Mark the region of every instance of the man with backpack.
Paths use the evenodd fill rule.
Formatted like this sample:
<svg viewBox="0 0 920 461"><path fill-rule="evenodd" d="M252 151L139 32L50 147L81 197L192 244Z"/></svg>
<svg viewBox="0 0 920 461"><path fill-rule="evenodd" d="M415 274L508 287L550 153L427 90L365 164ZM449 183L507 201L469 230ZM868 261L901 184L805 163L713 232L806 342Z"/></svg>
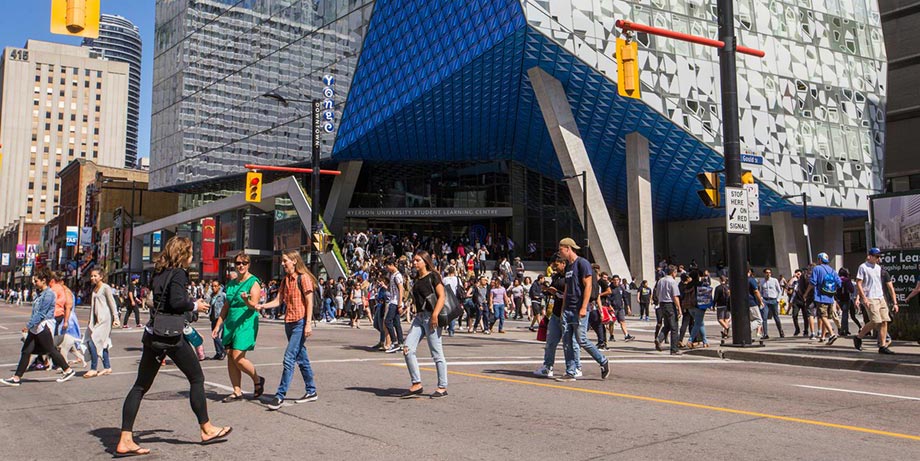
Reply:
<svg viewBox="0 0 920 461"><path fill-rule="evenodd" d="M814 298L815 310L823 331L822 336L818 341L823 341L823 335L830 335L827 340L827 344L830 345L834 343L838 337L834 332L831 321L830 320L834 314L834 299L838 289L841 285L841 280L838 274L829 264L829 256L823 252L817 255L819 264L815 266L811 273L809 290L814 290Z"/></svg>

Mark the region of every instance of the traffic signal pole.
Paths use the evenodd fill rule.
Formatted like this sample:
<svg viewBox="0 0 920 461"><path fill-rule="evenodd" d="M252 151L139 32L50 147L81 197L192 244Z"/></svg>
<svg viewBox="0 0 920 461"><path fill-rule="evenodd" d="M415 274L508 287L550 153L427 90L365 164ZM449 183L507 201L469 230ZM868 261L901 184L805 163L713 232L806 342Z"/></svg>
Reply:
<svg viewBox="0 0 920 461"><path fill-rule="evenodd" d="M742 188L742 175L740 143L739 112L737 98L737 86L736 53L741 53L759 57L765 57L764 51L738 46L734 26L733 0L717 0L719 40L715 40L635 23L623 20L617 20L615 25L625 31L636 31L719 48L723 134L723 149L727 187ZM729 275L729 286L731 291L732 329L732 346L748 346L752 344L748 299L747 276L748 235L727 232Z"/></svg>
<svg viewBox="0 0 920 461"><path fill-rule="evenodd" d="M719 40L725 44L719 49L723 134L723 150L726 174L726 187L742 187L742 177L739 118L737 92L736 49L737 45L734 24L733 0L717 0ZM750 312L748 304L748 283L747 276L748 234L727 233L729 276L729 286L731 291L732 339L732 345L741 346L752 344L752 333L750 327Z"/></svg>

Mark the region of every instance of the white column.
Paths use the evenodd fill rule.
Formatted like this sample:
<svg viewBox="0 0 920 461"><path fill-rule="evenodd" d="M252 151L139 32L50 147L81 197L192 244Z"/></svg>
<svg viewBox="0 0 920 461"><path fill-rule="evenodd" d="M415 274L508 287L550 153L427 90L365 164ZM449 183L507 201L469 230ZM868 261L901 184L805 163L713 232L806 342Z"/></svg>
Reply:
<svg viewBox="0 0 920 461"><path fill-rule="evenodd" d="M627 182L630 259L630 264L633 274L621 274L624 278L628 275L634 275L640 280L648 280L651 285L655 279L653 220L653 211L650 178L649 146L646 138L639 133L635 132L626 135L626 166Z"/></svg>
<svg viewBox="0 0 920 461"><path fill-rule="evenodd" d="M823 220L824 227L823 232L824 236L822 249L814 249L815 253L823 251L829 255L831 267L838 269L843 266L843 216L825 216Z"/></svg>
<svg viewBox="0 0 920 461"><path fill-rule="evenodd" d="M527 71L564 175L570 176L586 172L588 212L590 217L587 232L595 262L604 270L608 270L612 273L631 274L615 231L595 174L563 88L561 82L538 67L533 67ZM571 180L567 184L575 207L583 225L586 219L583 215L583 190L581 181Z"/></svg>
<svg viewBox="0 0 920 461"><path fill-rule="evenodd" d="M796 238L797 232L801 232L801 228L796 228L791 213L787 212L775 212L770 215L772 222L776 260L777 265L775 274L790 277L794 270L803 267L798 257Z"/></svg>

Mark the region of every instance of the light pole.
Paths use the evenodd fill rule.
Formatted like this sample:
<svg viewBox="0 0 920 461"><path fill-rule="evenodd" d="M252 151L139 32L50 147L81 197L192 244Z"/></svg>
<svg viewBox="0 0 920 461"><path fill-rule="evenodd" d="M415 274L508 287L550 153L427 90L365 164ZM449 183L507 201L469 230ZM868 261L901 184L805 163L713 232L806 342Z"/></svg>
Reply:
<svg viewBox="0 0 920 461"><path fill-rule="evenodd" d="M781 198L786 199L801 197L803 210L803 231L806 241L808 255L806 260L809 264L813 259L812 247L810 237L810 233L808 225L808 205L807 207L808 197L804 191L800 194L786 195Z"/></svg>
<svg viewBox="0 0 920 461"><path fill-rule="evenodd" d="M321 110L321 103L319 99L305 100L287 98L275 92L270 92L263 95L264 97L276 100L284 107L290 107L290 103L311 103L311 147L312 161L311 184L312 188L311 199L311 231L306 240L310 248L310 267L313 274L318 274L319 264L318 265L319 254L316 246L311 244L312 234L323 229L319 223L320 187L320 156L321 152L319 119Z"/></svg>
<svg viewBox="0 0 920 461"><path fill-rule="evenodd" d="M582 181L583 214L583 219L585 235L584 253L585 257L588 257L589 251L589 230L590 224L588 211L587 192L587 177L586 170L584 170L580 173L562 177L563 182L564 181L581 177Z"/></svg>

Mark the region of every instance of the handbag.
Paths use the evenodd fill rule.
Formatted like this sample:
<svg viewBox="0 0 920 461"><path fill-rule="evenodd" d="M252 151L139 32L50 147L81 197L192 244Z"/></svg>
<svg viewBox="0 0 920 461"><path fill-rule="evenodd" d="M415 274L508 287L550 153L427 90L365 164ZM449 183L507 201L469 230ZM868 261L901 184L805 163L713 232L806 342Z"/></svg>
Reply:
<svg viewBox="0 0 920 461"><path fill-rule="evenodd" d="M148 325L152 333L150 335L151 345L155 350L165 351L174 349L179 346L184 335L184 328L186 324L186 319L185 315L168 314L162 312L168 298L170 285L175 273L175 269L170 271L167 277L163 292L151 311L151 318Z"/></svg>
<svg viewBox="0 0 920 461"><path fill-rule="evenodd" d="M462 306L454 290L450 290L445 287L444 291L445 295L445 302L438 316L438 327L448 327L452 321L458 319L462 312ZM437 294L432 285L432 292L426 298L426 303L433 310L437 303Z"/></svg>
<svg viewBox="0 0 920 461"><path fill-rule="evenodd" d="M612 310L609 306L605 305L600 308L601 320L602 324L609 324L615 321L616 319L615 315L613 314Z"/></svg>
<svg viewBox="0 0 920 461"><path fill-rule="evenodd" d="M543 317L540 322L537 332L537 340L542 342L546 342L548 327L548 322L547 317Z"/></svg>

